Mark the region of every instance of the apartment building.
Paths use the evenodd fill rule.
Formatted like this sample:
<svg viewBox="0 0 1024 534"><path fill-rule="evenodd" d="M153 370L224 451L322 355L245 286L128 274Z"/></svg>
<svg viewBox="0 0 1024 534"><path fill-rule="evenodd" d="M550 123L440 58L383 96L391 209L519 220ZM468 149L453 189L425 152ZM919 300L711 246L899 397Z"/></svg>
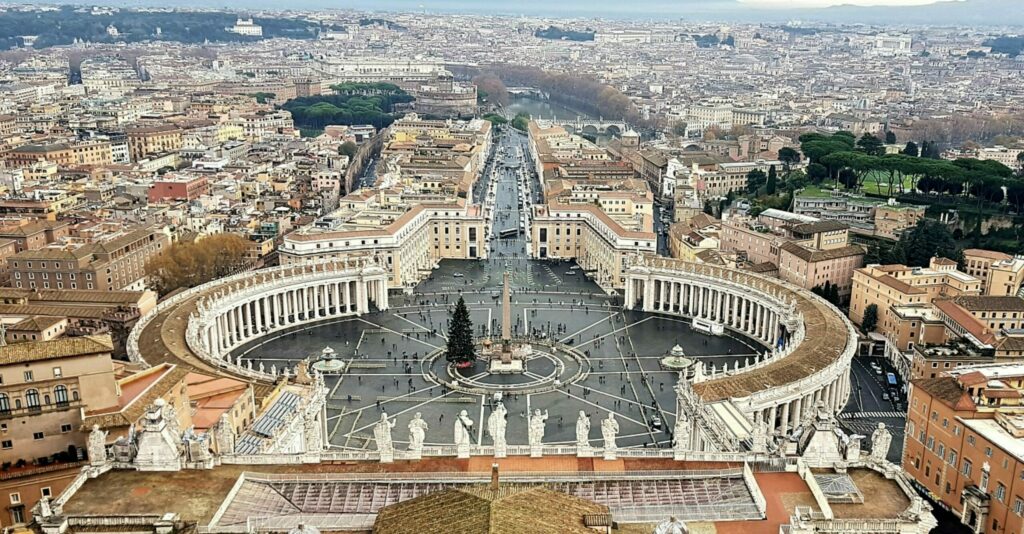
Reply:
<svg viewBox="0 0 1024 534"><path fill-rule="evenodd" d="M839 191L823 190L808 188L798 193L794 199L793 211L798 214L811 216L819 219L843 222L849 225L854 232L864 235L897 240L905 230L914 226L925 216L925 207L898 203L893 198L886 201Z"/></svg>
<svg viewBox="0 0 1024 534"><path fill-rule="evenodd" d="M51 470L60 471L62 465L73 466L85 457L86 430L82 428L83 414L90 410L117 404L119 392L111 359L112 344L108 336L62 338L50 341L27 342L0 347L0 460L9 471L1 483L5 490L2 495L7 513L0 515L0 525L7 526L23 523L30 519L30 510L42 496L56 496L76 474L65 472L63 477L46 473Z"/></svg>
<svg viewBox="0 0 1024 534"><path fill-rule="evenodd" d="M864 248L858 245L848 245L836 248L810 248L791 241L781 245L778 265L780 278L806 289L810 289L828 284L838 287L840 297L845 298L851 294L853 272L862 266L865 252Z"/></svg>
<svg viewBox="0 0 1024 534"><path fill-rule="evenodd" d="M3 156L9 166L16 167L27 167L41 161L54 163L62 167L89 165L98 166L108 166L114 163L110 142L82 142L75 143L31 144L19 146L9 151Z"/></svg>
<svg viewBox="0 0 1024 534"><path fill-rule="evenodd" d="M183 142L183 131L175 125L160 125L129 128L125 133L127 139L131 161L137 162L148 157L181 150Z"/></svg>
<svg viewBox="0 0 1024 534"><path fill-rule="evenodd" d="M902 465L917 487L940 506L954 513L972 532L993 534L1023 531L1024 527L1024 409L1022 389L1024 385L1024 368L1019 364L964 367L933 378L918 378L911 383Z"/></svg>
<svg viewBox="0 0 1024 534"><path fill-rule="evenodd" d="M978 278L956 270L956 263L942 258L932 258L929 268L910 267L903 265L884 265L872 264L854 271L850 307L850 318L855 324L860 325L866 308L873 304L878 308L877 332L885 334L898 326L891 309L895 306L910 306L925 307L939 297L950 298L962 295L979 295L983 284Z"/></svg>
<svg viewBox="0 0 1024 534"><path fill-rule="evenodd" d="M145 263L171 243L166 234L150 227L118 232L95 242L77 245L57 246L35 250L27 250L14 255L8 260L13 287L29 289L79 289L108 291L119 290L145 290Z"/></svg>
<svg viewBox="0 0 1024 534"><path fill-rule="evenodd" d="M1017 257L999 252L980 249L964 249L965 272L982 280L984 284L984 294L993 296L1014 295L1021 296L1021 288L1024 283L1024 257Z"/></svg>
<svg viewBox="0 0 1024 534"><path fill-rule="evenodd" d="M17 252L28 250L36 250L68 237L70 232L70 226L67 222L27 219L20 219L14 224L0 226L0 239L9 239L13 241Z"/></svg>
<svg viewBox="0 0 1024 534"><path fill-rule="evenodd" d="M207 177L200 175L172 175L168 174L154 180L148 192L148 201L152 203L164 201L183 201L190 202L210 192L210 185Z"/></svg>

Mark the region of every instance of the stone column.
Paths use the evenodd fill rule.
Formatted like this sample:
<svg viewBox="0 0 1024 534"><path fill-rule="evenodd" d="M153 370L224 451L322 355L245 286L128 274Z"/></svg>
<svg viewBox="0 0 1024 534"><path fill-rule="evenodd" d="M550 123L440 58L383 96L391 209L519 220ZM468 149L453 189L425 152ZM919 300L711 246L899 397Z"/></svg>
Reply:
<svg viewBox="0 0 1024 534"><path fill-rule="evenodd" d="M782 410L780 422L780 429L783 434L787 433L789 429L790 409L790 403L788 402L782 405Z"/></svg>
<svg viewBox="0 0 1024 534"><path fill-rule="evenodd" d="M345 281L344 284L344 300L347 313L348 312L353 312L351 290L351 281Z"/></svg>
<svg viewBox="0 0 1024 534"><path fill-rule="evenodd" d="M334 309L334 315L338 316L343 313L340 297L340 283L332 283L331 286Z"/></svg>
<svg viewBox="0 0 1024 534"><path fill-rule="evenodd" d="M773 433L777 427L777 420L776 422L777 414L777 407L773 405L769 410L768 419L768 429L769 433Z"/></svg>
<svg viewBox="0 0 1024 534"><path fill-rule="evenodd" d="M364 280L359 280L356 287L357 293L357 304L358 314L360 315L368 310L366 292L367 292L366 283Z"/></svg>
<svg viewBox="0 0 1024 534"><path fill-rule="evenodd" d="M792 416L791 424L794 429L798 426L802 419L803 415L803 406L802 397L799 397L793 401L793 406L791 414Z"/></svg>

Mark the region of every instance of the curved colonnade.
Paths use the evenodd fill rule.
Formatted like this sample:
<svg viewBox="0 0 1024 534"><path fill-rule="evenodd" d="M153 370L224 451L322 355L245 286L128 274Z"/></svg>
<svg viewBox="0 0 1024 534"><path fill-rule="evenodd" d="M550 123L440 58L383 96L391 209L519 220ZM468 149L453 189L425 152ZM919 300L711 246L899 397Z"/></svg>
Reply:
<svg viewBox="0 0 1024 534"><path fill-rule="evenodd" d="M656 314L666 314L713 321L762 343L766 352L742 368L699 370L694 377L694 390L707 402L729 399L757 424L766 423L770 432L793 430L821 401L834 412L840 412L850 393L849 366L857 344L853 327L840 312L812 293L773 279L721 267L652 257L626 270L625 307ZM387 270L371 260L354 261L330 261L246 272L196 287L165 300L139 321L128 338L128 357L151 365L167 361L209 371L220 371L253 380L262 385L272 384L290 369L255 369L240 357L231 358L232 351L263 336L298 325L366 313L372 304L378 309L388 309Z"/></svg>
<svg viewBox="0 0 1024 534"><path fill-rule="evenodd" d="M288 369L253 368L250 361L243 365L242 357L230 358L232 351L249 342L283 329L333 318L360 315L371 310L371 304L381 311L388 308L387 286L389 273L372 260L311 262L300 266L285 266L238 274L196 287L163 301L134 327L128 339L127 350L130 360L152 365L163 362L182 363L201 369L216 369L265 383L276 381L279 374L289 373Z"/></svg>
<svg viewBox="0 0 1024 534"><path fill-rule="evenodd" d="M766 352L750 365L728 369L699 369L694 377L694 389L705 402L729 399L756 424L767 423L768 432L793 430L821 402L835 414L842 410L850 393L849 367L857 345L854 327L839 311L812 293L777 280L726 268L662 258L650 258L628 269L626 275L625 307L657 314L667 314L714 322L763 343Z"/></svg>

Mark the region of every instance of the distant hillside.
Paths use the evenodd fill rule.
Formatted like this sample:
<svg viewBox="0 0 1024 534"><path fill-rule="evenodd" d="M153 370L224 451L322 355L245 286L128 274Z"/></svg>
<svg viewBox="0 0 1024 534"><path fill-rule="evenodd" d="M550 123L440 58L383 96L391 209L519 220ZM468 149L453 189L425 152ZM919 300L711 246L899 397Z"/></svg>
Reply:
<svg viewBox="0 0 1024 534"><path fill-rule="evenodd" d="M20 45L19 36L33 35L38 37L33 46L37 48L72 44L76 39L95 43L108 42L173 41L189 43L245 41L254 41L262 38L243 36L229 32L225 29L233 26L239 16L235 13L223 12L145 12L130 10L120 10L112 14L94 14L76 7L64 6L57 11L8 11L0 14L0 50ZM275 18L258 18L253 21L263 27L263 39L277 37L314 38L317 30L316 24L296 19L279 17ZM111 35L106 29L112 26L117 29L117 35Z"/></svg>
<svg viewBox="0 0 1024 534"><path fill-rule="evenodd" d="M595 36L595 32L588 30L582 31L564 30L554 26L550 26L545 29L539 29L535 31L534 35L539 38L558 40L581 41L593 41Z"/></svg>

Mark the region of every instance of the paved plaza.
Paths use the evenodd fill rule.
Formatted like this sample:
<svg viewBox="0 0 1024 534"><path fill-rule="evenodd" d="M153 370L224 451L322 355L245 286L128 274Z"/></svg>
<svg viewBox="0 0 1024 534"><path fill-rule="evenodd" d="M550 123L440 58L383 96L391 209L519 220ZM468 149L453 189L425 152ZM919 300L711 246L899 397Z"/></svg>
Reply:
<svg viewBox="0 0 1024 534"><path fill-rule="evenodd" d="M299 360L318 356L326 345L351 362L344 374L328 376L328 429L332 446L348 449L374 449L372 427L383 410L399 421L393 437L400 448L407 441L405 426L417 411L429 423L426 445L453 444L453 425L458 412L466 409L475 423L476 443L486 445L491 443L480 421L486 421L493 403L491 396L455 391L432 379L426 355L444 348L449 312L460 294L465 298L478 337L500 333L500 286L506 263L511 264L513 334L556 340L574 348L586 358L584 375L573 383L543 394L508 394L503 400L508 413L508 443L527 444L527 414L536 408L549 413L544 443L573 445L575 438L575 422L581 409L590 415L593 428L612 410L620 421L619 446L669 446L674 418L676 373L660 369L659 360L677 343L691 356L729 368L755 355L754 343L733 333L717 338L692 331L686 320L623 310L619 304L580 274L566 275L574 264L528 260L493 260L489 261L446 261L410 296L393 297L388 311L306 326L265 339L242 349L244 357L267 366L294 366ZM543 361L529 369L537 375L546 373ZM661 429L651 424L660 418Z"/></svg>

